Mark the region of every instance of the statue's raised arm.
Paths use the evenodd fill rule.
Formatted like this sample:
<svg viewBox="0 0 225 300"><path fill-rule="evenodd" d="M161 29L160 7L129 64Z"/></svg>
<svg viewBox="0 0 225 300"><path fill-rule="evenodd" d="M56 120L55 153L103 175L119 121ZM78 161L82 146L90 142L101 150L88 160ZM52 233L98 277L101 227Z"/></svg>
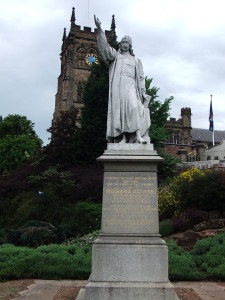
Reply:
<svg viewBox="0 0 225 300"><path fill-rule="evenodd" d="M130 143L141 143L143 144L150 143L149 133L150 121L150 114L148 106L150 98L146 93L144 75L142 65L139 59L135 58L132 47L132 39L128 36L124 36L121 41L119 50L117 51L108 44L107 39L101 27L101 22L94 16L95 23L97 28L97 40L99 52L104 61L109 62L109 97L108 106L107 129L106 137L109 142Z"/></svg>
<svg viewBox="0 0 225 300"><path fill-rule="evenodd" d="M115 59L116 55L116 50L113 48L108 44L106 36L101 27L101 23L99 19L94 15L94 18L97 29L97 37L98 49L101 57L105 62L110 63Z"/></svg>
<svg viewBox="0 0 225 300"><path fill-rule="evenodd" d="M98 18L97 19L95 15L94 14L94 18L95 24L97 29L100 30L101 28L101 23Z"/></svg>

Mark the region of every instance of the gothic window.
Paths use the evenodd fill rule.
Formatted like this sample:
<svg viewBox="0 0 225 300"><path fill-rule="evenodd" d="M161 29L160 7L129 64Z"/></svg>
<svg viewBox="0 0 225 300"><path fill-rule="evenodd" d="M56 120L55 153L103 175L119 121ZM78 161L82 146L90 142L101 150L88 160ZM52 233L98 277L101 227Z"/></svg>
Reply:
<svg viewBox="0 0 225 300"><path fill-rule="evenodd" d="M87 52L93 54L97 55L97 53L95 49L93 48L89 48Z"/></svg>
<svg viewBox="0 0 225 300"><path fill-rule="evenodd" d="M178 132L174 132L174 143L176 144L180 144L180 135L179 130Z"/></svg>
<svg viewBox="0 0 225 300"><path fill-rule="evenodd" d="M79 67L83 67L85 66L85 62L86 50L84 48L80 48L78 51L77 55L78 57L78 65Z"/></svg>
<svg viewBox="0 0 225 300"><path fill-rule="evenodd" d="M70 47L67 51L66 56L66 60L67 62L72 60L73 56L73 52L71 48Z"/></svg>
<svg viewBox="0 0 225 300"><path fill-rule="evenodd" d="M180 144L181 137L180 136L180 132L178 131L176 132L172 132L169 136L167 140L168 143L176 144Z"/></svg>

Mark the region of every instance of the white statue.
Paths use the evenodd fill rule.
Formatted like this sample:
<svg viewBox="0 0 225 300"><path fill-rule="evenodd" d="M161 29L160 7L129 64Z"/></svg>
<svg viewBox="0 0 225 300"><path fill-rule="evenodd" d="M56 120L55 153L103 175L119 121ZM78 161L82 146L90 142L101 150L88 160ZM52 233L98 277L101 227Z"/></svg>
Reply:
<svg viewBox="0 0 225 300"><path fill-rule="evenodd" d="M106 137L109 142L118 141L121 143L129 142L130 143L136 142L145 144L150 141L148 131L149 133L150 121L150 114L148 106L150 100L150 96L146 94L145 85L145 80L141 61L134 56L132 48L132 42L131 38L127 36L123 37L120 43L120 49L117 51L108 44L106 37L101 27L100 21L94 16L95 22L97 29L97 39L99 52L104 61L109 62L109 99L108 106L107 129Z"/></svg>

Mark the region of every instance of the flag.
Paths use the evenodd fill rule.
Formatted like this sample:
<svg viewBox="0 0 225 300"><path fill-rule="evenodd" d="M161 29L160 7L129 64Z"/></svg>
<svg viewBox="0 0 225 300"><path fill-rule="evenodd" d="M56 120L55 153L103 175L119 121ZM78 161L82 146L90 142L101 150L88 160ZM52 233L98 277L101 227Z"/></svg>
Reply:
<svg viewBox="0 0 225 300"><path fill-rule="evenodd" d="M209 119L209 130L213 132L214 130L213 114L212 103L212 97L210 103Z"/></svg>

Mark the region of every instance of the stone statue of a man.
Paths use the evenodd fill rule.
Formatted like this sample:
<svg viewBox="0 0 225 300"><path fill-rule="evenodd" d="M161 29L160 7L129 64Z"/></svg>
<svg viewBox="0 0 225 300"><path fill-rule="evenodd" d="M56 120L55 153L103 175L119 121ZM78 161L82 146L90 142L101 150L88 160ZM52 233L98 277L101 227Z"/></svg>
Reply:
<svg viewBox="0 0 225 300"><path fill-rule="evenodd" d="M94 16L95 22L97 29L97 39L99 52L103 60L109 63L109 99L108 106L107 129L106 139L110 142L131 143L136 142L145 144L150 142L148 131L150 126L150 114L148 106L151 97L146 94L145 85L145 80L141 61L134 56L132 48L132 41L130 37L126 36L123 37L120 43L120 49L117 51L108 44L106 37L101 27L100 21Z"/></svg>

